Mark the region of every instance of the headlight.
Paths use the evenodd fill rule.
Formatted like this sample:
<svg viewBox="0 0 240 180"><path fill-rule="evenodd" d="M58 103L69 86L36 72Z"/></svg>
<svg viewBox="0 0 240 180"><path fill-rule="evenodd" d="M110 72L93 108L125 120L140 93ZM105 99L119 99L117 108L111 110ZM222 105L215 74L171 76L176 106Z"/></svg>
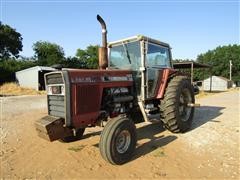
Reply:
<svg viewBox="0 0 240 180"><path fill-rule="evenodd" d="M61 86L52 86L52 94L61 94Z"/></svg>
<svg viewBox="0 0 240 180"><path fill-rule="evenodd" d="M50 85L52 86L48 86L47 90L47 94L50 95L64 95L65 93L65 89L63 85Z"/></svg>

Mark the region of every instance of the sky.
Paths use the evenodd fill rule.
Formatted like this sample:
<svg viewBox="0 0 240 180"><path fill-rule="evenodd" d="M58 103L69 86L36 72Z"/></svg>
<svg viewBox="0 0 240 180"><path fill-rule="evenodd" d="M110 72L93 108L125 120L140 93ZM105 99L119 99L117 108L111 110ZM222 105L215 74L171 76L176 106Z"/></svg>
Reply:
<svg viewBox="0 0 240 180"><path fill-rule="evenodd" d="M64 48L66 56L74 56L78 48L84 49L89 45L101 44L101 29L96 17L97 13L103 17L107 25L108 33L108 40L113 41L139 34L142 34L161 41L169 43L172 48L173 59L196 59L198 55L207 51L215 48L220 45L240 44L240 4L239 0L162 0L137 0L133 1L121 0L90 1L74 0L65 1L61 0L0 0L0 19L3 24L8 24L22 34L23 40L23 50L20 54L29 58L34 55L32 48L33 43L40 40L52 42L57 44Z"/></svg>

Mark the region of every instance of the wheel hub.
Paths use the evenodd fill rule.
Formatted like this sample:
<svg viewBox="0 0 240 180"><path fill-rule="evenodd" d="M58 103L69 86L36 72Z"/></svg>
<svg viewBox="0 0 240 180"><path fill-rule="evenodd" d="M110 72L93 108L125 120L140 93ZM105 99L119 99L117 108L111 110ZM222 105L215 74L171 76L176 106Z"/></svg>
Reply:
<svg viewBox="0 0 240 180"><path fill-rule="evenodd" d="M129 131L125 130L123 130L123 132L122 130L118 136L117 135L116 142L116 149L118 152L118 153L122 154L126 152L128 149L130 145L131 141L131 136Z"/></svg>
<svg viewBox="0 0 240 180"><path fill-rule="evenodd" d="M192 103L192 98L190 93L188 89L183 89L183 90L180 96L179 107L179 113L181 117L182 121L188 121L189 118L191 113L191 108L193 107L189 107L188 104L188 103Z"/></svg>

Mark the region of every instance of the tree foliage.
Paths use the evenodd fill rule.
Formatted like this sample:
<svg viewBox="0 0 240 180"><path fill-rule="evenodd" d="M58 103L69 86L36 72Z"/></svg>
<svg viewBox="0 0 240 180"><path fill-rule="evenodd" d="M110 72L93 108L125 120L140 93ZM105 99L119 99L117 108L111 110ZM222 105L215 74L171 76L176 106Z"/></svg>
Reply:
<svg viewBox="0 0 240 180"><path fill-rule="evenodd" d="M73 57L69 56L71 57L67 57L63 63L63 65L62 63L63 67L68 68L73 68L82 69L86 69L86 64L82 62L79 58L75 57Z"/></svg>
<svg viewBox="0 0 240 180"><path fill-rule="evenodd" d="M91 45L87 47L86 50L78 49L77 48L76 56L78 59L82 67L80 68L95 69L98 67L98 47L100 46L96 45Z"/></svg>
<svg viewBox="0 0 240 180"><path fill-rule="evenodd" d="M9 59L5 59L0 62L0 84L5 83L3 82L7 82L14 81L15 79L15 72L24 69L31 67L36 66L36 62L35 61L23 60L17 60L13 58Z"/></svg>
<svg viewBox="0 0 240 180"><path fill-rule="evenodd" d="M9 26L10 25L5 25L0 22L0 59L6 59L12 56L14 57L18 57L20 51L22 51L22 46L23 48L22 42L22 38L21 34L14 29Z"/></svg>
<svg viewBox="0 0 240 180"><path fill-rule="evenodd" d="M38 64L41 65L50 66L54 64L62 64L64 60L64 51L62 47L54 43L52 43L45 41L37 41L37 42L33 44L33 49L35 53L35 55L34 55L37 60Z"/></svg>
<svg viewBox="0 0 240 180"><path fill-rule="evenodd" d="M240 79L240 45L236 45L220 46L213 50L210 50L205 53L201 54L198 56L196 61L200 63L212 65L211 71L209 70L197 70L196 69L194 78L200 80L205 78L211 74L214 75L218 76L222 76L229 79L230 65L229 61L231 60L232 62L232 80L235 81L239 81Z"/></svg>

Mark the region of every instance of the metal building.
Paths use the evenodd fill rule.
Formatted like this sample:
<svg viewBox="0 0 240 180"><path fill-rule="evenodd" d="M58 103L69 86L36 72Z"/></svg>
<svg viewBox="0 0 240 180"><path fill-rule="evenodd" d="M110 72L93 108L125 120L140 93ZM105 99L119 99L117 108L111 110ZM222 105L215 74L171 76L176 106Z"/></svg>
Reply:
<svg viewBox="0 0 240 180"><path fill-rule="evenodd" d="M19 71L18 70L15 74L17 83L22 87L26 87L35 89L36 90L45 90L44 75L46 73L51 72L57 70L55 69L50 67L40 66L35 66L33 67Z"/></svg>
<svg viewBox="0 0 240 180"><path fill-rule="evenodd" d="M219 76L212 76L208 78L203 81L203 90L206 91L224 91L228 90L231 86L232 88L232 81L229 80L229 79Z"/></svg>
<svg viewBox="0 0 240 180"><path fill-rule="evenodd" d="M183 62L179 62L173 63L173 68L176 69L180 70L183 69L190 69L191 79L191 83L193 83L193 81L194 69L198 68L196 69L202 68L200 69L206 68L210 69L211 67L211 66L206 64L198 63L194 61L181 61Z"/></svg>

